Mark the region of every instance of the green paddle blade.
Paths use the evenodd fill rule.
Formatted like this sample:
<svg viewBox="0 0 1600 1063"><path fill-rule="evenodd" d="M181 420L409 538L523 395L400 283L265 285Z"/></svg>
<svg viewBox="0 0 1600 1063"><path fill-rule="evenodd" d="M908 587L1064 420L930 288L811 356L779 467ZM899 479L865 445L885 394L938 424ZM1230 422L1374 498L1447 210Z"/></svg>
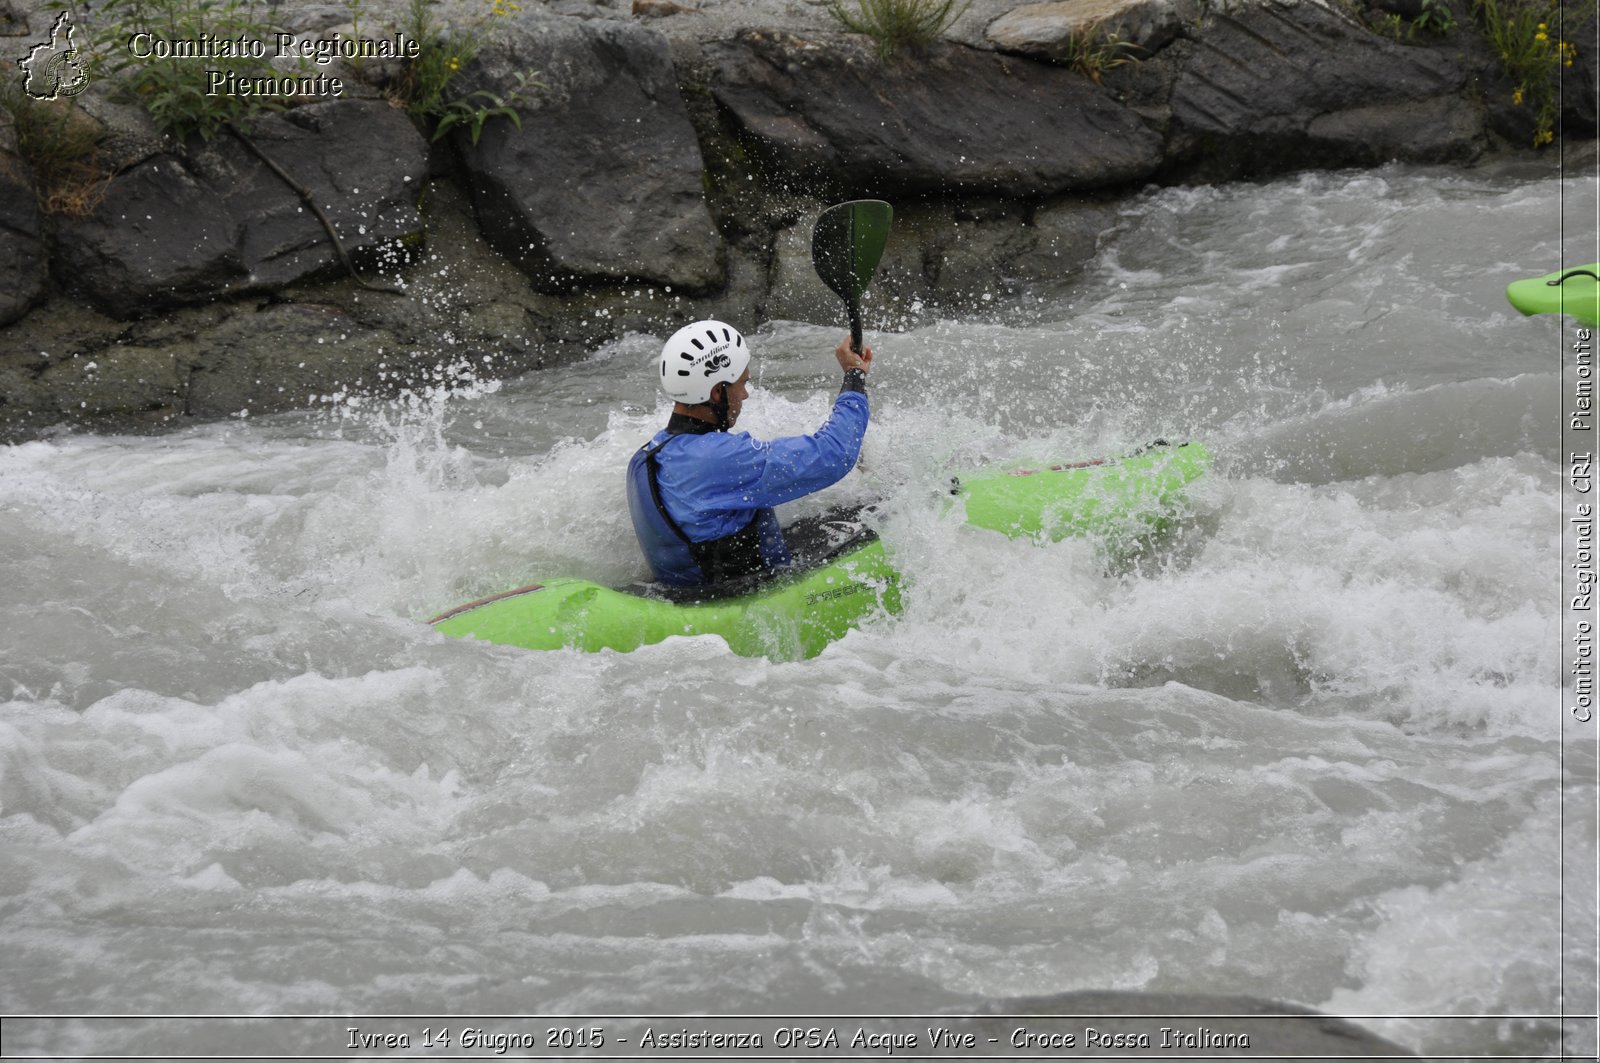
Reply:
<svg viewBox="0 0 1600 1063"><path fill-rule="evenodd" d="M894 217L894 208L881 200L853 200L824 209L811 234L811 264L816 267L816 275L846 303L858 304L883 256L883 247L890 237L890 224Z"/></svg>
<svg viewBox="0 0 1600 1063"><path fill-rule="evenodd" d="M824 211L817 221L814 229L812 249L814 268L824 283L844 300L847 309L853 350L862 350L862 324L859 299L868 285L884 250L893 213L889 203L876 200L858 200L835 205Z"/></svg>
<svg viewBox="0 0 1600 1063"><path fill-rule="evenodd" d="M1507 289L1508 300L1523 314L1564 313L1587 325L1600 324L1600 262L1510 283Z"/></svg>
<svg viewBox="0 0 1600 1063"><path fill-rule="evenodd" d="M850 306L856 306L871 280L885 247L893 214L892 208L888 203L877 200L857 200L832 206L822 213L815 224L812 247L813 263L819 277Z"/></svg>

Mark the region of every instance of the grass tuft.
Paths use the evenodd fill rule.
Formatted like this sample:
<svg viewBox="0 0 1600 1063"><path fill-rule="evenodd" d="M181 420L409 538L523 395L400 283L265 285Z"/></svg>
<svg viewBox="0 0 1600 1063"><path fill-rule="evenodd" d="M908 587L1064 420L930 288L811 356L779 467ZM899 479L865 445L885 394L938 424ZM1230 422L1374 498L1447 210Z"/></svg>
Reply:
<svg viewBox="0 0 1600 1063"><path fill-rule="evenodd" d="M432 140L438 140L457 125L467 130L473 145L478 143L485 123L492 118L504 118L521 130L519 107L527 104L537 90L546 87L533 70L515 73L517 85L506 98L482 89L457 97L451 87L460 73L473 63L499 22L512 16L522 8L515 0L488 0L487 9L453 27L449 34L433 15L428 0L411 0L402 29L419 45L419 55L406 65L400 77L390 88L394 99L414 116L433 125ZM359 20L360 0L355 0L349 5Z"/></svg>
<svg viewBox="0 0 1600 1063"><path fill-rule="evenodd" d="M1130 53L1139 50L1138 45L1122 40L1116 32L1102 34L1098 22L1071 36L1067 45L1066 61L1071 68L1097 84L1101 83L1103 75L1110 70L1138 60Z"/></svg>
<svg viewBox="0 0 1600 1063"><path fill-rule="evenodd" d="M97 148L102 132L98 124L69 99L43 101L27 96L18 77L0 77L0 119L13 128L18 156L26 163L31 175L37 206L42 213L82 217L90 215L104 198L111 178L99 158Z"/></svg>
<svg viewBox="0 0 1600 1063"><path fill-rule="evenodd" d="M855 11L846 7L844 0L828 0L828 12L849 31L865 34L874 40L880 58L887 61L903 50L928 44L938 39L970 6L971 0L855 0Z"/></svg>

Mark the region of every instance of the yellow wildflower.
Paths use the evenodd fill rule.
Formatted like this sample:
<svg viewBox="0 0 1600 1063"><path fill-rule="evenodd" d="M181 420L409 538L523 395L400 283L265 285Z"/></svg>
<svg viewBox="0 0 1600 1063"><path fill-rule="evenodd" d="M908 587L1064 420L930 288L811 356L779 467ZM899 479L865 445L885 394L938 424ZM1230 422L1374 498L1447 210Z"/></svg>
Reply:
<svg viewBox="0 0 1600 1063"><path fill-rule="evenodd" d="M1512 101L1514 105L1521 106L1524 99L1524 91L1522 87L1518 87L1512 94Z"/></svg>
<svg viewBox="0 0 1600 1063"><path fill-rule="evenodd" d="M447 66L450 71L457 71L460 67L460 62L458 57L451 57L448 61Z"/></svg>
<svg viewBox="0 0 1600 1063"><path fill-rule="evenodd" d="M1553 132L1549 129L1541 129L1536 134L1534 140L1534 146L1538 147L1550 142L1553 140Z"/></svg>

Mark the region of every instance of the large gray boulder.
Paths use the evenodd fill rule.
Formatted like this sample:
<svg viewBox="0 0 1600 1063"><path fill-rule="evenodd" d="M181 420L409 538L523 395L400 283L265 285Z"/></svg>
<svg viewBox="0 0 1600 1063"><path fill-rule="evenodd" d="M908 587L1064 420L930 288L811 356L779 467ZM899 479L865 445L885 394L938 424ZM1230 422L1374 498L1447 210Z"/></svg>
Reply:
<svg viewBox="0 0 1600 1063"><path fill-rule="evenodd" d="M1201 25L1162 53L1158 60L1176 69L1170 86L1171 154L1180 161L1202 155L1220 163L1227 176L1320 165L1371 165L1389 161L1436 162L1469 160L1483 149L1482 119L1465 92L1467 69L1440 50L1406 46L1378 36L1341 11L1318 0L1261 0L1252 4L1214 8Z"/></svg>
<svg viewBox="0 0 1600 1063"><path fill-rule="evenodd" d="M137 163L112 180L103 203L88 217L59 220L53 266L63 285L101 310L121 318L141 317L171 306L204 302L222 295L277 287L342 268L339 256L325 229L297 192L235 136L226 133L188 159L160 153ZM421 237L422 222L415 203L427 171L426 145L404 114L380 102L331 100L256 120L247 135L299 185L307 190L333 223L348 254L364 261Z"/></svg>
<svg viewBox="0 0 1600 1063"><path fill-rule="evenodd" d="M416 203L428 173L427 145L404 112L381 101L351 100L313 104L255 120L247 133L252 143L312 196L328 217L348 254L358 262L368 263L382 251L416 239L424 228ZM195 160L203 179L221 193L225 209L240 222L239 257L251 287L276 287L343 267L323 225L295 191L256 154L233 136L225 134Z"/></svg>
<svg viewBox="0 0 1600 1063"><path fill-rule="evenodd" d="M57 223L52 267L63 287L113 316L131 318L173 305L199 301L243 284L246 274L238 254L240 222L227 210L222 196L171 155L157 155L114 178L98 208L87 218L61 218Z"/></svg>
<svg viewBox="0 0 1600 1063"><path fill-rule="evenodd" d="M861 37L841 35L813 38L753 31L704 47L712 91L777 183L815 190L886 195L960 191L1028 197L1142 180L1160 165L1160 139L1101 87L1069 70L946 43L929 46L911 61L882 63Z"/></svg>
<svg viewBox="0 0 1600 1063"><path fill-rule="evenodd" d="M25 314L43 295L47 279L46 257L41 237L37 207L30 174L22 160L8 149L14 145L8 130L0 136L0 325L8 324Z"/></svg>
<svg viewBox="0 0 1600 1063"><path fill-rule="evenodd" d="M0 176L0 326L17 320L42 298L47 278L46 259L37 224L37 214L30 194L17 195L4 178Z"/></svg>
<svg viewBox="0 0 1600 1063"><path fill-rule="evenodd" d="M466 169L482 231L491 245L520 264L538 288L556 291L576 283L642 281L701 291L722 285L725 250L704 198L702 155L679 90L667 39L655 30L617 20L577 20L528 10L503 23L506 35L485 49L468 85L510 97L517 72L535 70L544 86L521 111L521 130L502 117L488 122L475 146L465 128L453 135Z"/></svg>

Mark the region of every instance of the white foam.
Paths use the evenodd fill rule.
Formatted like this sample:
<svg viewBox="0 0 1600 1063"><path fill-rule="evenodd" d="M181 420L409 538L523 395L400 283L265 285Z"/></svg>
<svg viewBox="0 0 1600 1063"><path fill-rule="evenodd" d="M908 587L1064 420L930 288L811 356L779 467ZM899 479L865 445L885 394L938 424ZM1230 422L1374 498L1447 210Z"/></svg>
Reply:
<svg viewBox="0 0 1600 1063"><path fill-rule="evenodd" d="M0 985L20 1009L406 1010L421 998L492 1011L920 1006L951 994L1016 994L1117 987L1257 993L1349 1010L1549 1007L1548 925L1522 900L1543 888L1559 736L1555 595L1559 480L1542 413L1559 387L1536 323L1505 315L1480 263L1539 273L1552 248L1528 233L1559 188L1392 169L1221 189L1159 189L1134 206L1100 263L1038 304L1048 321L941 321L874 338L873 421L860 470L787 514L882 497L879 531L904 575L905 614L873 618L810 662L731 659L719 638L673 639L631 654L535 653L443 638L417 621L465 599L561 574L621 583L644 573L620 495L626 457L666 419L641 365L659 338L630 336L574 364L491 389L445 364L425 395L191 430L156 439L78 436L0 449L0 826L6 939L28 975ZM1160 436L1205 440L1221 467L1192 491L1186 527L1144 555L1117 560L1099 543L1017 543L964 526L947 493L954 471L1119 452ZM836 330L789 324L750 332L763 364L741 426L763 436L813 430L831 408ZM1459 1043L1407 1026L1394 1036L1444 1052L1548 1049L1545 1031L1468 1025Z"/></svg>
<svg viewBox="0 0 1600 1063"><path fill-rule="evenodd" d="M1372 1023L1379 1031L1428 1055L1464 1053L1486 1040L1515 1043L1520 1053L1560 1052L1561 1028L1556 1022L1491 1017L1548 1014L1563 988L1569 1000L1593 999L1593 961L1568 962L1591 953L1596 929L1593 903L1572 903L1593 894L1582 888L1564 898L1561 891L1563 856L1561 794L1551 789L1491 856L1468 863L1446 883L1406 886L1386 892L1373 902L1379 923L1351 957L1347 977L1355 984L1341 987L1323 1005L1328 1011L1345 1014L1479 1016L1478 1022L1395 1018ZM1566 792L1566 862L1579 874L1595 865L1593 788Z"/></svg>

